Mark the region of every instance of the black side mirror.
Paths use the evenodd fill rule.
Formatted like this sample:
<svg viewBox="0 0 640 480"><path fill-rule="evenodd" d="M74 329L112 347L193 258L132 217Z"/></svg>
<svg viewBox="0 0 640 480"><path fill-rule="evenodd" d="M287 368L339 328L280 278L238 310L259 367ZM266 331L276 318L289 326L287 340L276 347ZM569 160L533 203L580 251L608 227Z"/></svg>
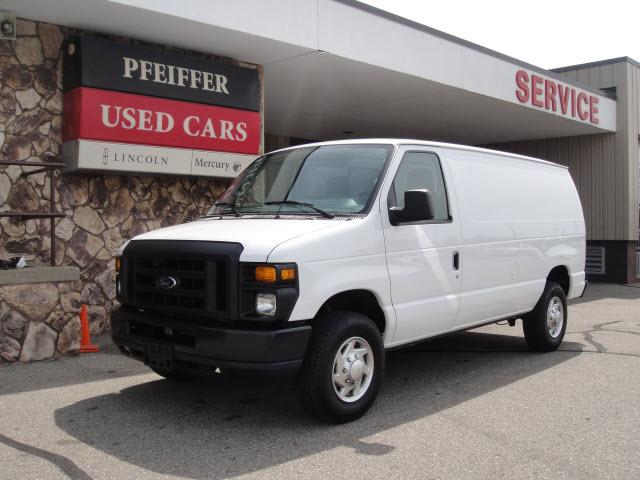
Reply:
<svg viewBox="0 0 640 480"><path fill-rule="evenodd" d="M396 225L404 223L433 220L434 216L433 200L430 191L422 188L421 190L407 190L404 194L404 210L394 206L389 209L389 217L392 225Z"/></svg>

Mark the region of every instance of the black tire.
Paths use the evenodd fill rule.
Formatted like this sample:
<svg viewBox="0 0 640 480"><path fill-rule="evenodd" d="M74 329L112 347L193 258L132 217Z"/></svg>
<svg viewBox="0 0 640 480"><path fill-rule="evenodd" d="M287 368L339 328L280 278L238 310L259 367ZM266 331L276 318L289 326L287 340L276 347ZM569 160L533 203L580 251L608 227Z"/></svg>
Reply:
<svg viewBox="0 0 640 480"><path fill-rule="evenodd" d="M182 372L178 370L166 370L158 368L149 367L153 372L159 375L165 379L172 382L184 382L192 380L194 377L191 375Z"/></svg>
<svg viewBox="0 0 640 480"><path fill-rule="evenodd" d="M529 348L535 351L546 352L556 350L562 342L567 326L567 305L565 292L559 284L548 281L540 298L533 311L523 317L523 329L525 338ZM562 325L558 333L554 335L549 332L550 327L547 323L548 312L551 304L554 301L556 306L558 299L561 305L561 311L559 316L562 320Z"/></svg>
<svg viewBox="0 0 640 480"><path fill-rule="evenodd" d="M385 356L382 337L376 325L367 317L358 313L343 311L334 311L320 315L314 323L312 336L298 378L298 391L301 402L306 411L318 420L330 423L344 423L357 419L367 412L375 400L383 377ZM342 400L334 388L334 361L339 349L344 342L355 337L363 338L370 346L373 358L373 369L368 387L360 398L350 402Z"/></svg>

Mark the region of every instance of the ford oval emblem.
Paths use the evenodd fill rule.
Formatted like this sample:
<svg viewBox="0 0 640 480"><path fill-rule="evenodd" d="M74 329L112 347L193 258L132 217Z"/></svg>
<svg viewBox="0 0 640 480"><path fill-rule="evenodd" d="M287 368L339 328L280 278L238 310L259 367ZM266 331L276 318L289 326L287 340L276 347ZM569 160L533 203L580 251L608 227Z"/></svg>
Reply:
<svg viewBox="0 0 640 480"><path fill-rule="evenodd" d="M174 288L179 285L179 280L173 277L166 275L156 278L156 286L160 289L165 290L169 290Z"/></svg>

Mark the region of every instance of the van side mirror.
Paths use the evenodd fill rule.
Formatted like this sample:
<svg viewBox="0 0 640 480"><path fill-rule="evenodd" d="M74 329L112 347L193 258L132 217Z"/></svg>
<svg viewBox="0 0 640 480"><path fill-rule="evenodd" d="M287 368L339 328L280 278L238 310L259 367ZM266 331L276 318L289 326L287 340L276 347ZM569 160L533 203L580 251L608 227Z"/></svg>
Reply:
<svg viewBox="0 0 640 480"><path fill-rule="evenodd" d="M419 190L407 190L404 194L404 208L392 207L389 210L390 224L397 225L404 223L433 220L434 216L433 200L430 191L425 189Z"/></svg>

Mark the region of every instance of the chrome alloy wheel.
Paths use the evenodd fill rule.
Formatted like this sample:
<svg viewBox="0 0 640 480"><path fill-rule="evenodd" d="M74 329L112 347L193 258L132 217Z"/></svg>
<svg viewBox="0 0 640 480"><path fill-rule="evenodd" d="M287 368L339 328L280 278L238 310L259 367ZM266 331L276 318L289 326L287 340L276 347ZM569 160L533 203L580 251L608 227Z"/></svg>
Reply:
<svg viewBox="0 0 640 480"><path fill-rule="evenodd" d="M564 307L560 297L554 296L549 302L547 310L546 325L549 335L553 338L557 338L560 334L562 330L564 322Z"/></svg>
<svg viewBox="0 0 640 480"><path fill-rule="evenodd" d="M342 343L336 354L333 365L333 384L334 390L339 399L345 402L350 403L357 401L366 393L371 384L374 368L374 357L372 349L368 342L364 339L360 337L351 337Z"/></svg>

